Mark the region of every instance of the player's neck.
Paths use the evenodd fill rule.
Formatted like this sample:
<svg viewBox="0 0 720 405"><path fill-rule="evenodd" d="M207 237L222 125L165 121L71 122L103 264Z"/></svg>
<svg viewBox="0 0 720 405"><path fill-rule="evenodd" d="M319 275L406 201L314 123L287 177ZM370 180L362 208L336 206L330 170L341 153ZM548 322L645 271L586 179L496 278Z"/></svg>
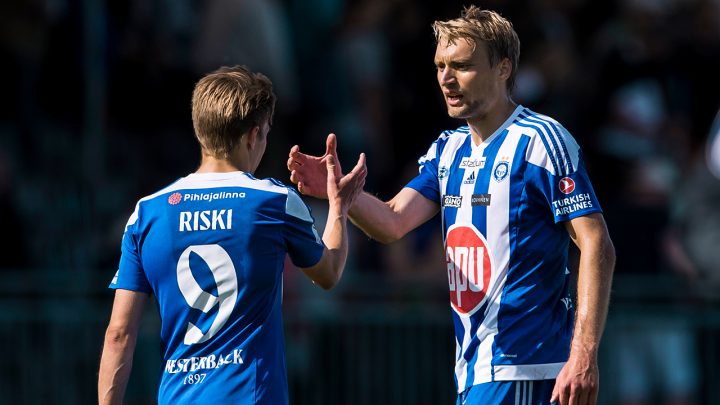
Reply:
<svg viewBox="0 0 720 405"><path fill-rule="evenodd" d="M207 155L203 155L201 163L195 173L221 173L239 171L247 172L249 171L247 166L241 162L230 159L220 159Z"/></svg>
<svg viewBox="0 0 720 405"><path fill-rule="evenodd" d="M518 105L508 97L492 109L485 114L467 120L468 125L470 128L474 144L478 145L486 140L495 133L495 132L508 118L515 110Z"/></svg>

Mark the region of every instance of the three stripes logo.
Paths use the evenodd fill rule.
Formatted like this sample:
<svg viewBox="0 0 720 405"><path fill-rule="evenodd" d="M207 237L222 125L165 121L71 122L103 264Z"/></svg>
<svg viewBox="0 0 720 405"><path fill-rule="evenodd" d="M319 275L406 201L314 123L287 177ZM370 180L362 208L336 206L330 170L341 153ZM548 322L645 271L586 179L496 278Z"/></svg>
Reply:
<svg viewBox="0 0 720 405"><path fill-rule="evenodd" d="M474 171L472 172L471 172L468 178L464 180L464 184L474 184L476 179L476 176Z"/></svg>

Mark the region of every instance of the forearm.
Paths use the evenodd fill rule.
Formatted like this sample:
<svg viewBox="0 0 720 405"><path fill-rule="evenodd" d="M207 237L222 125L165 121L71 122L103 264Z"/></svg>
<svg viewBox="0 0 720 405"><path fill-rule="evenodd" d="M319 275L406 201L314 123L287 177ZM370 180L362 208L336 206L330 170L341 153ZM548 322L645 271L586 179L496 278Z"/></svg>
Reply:
<svg viewBox="0 0 720 405"><path fill-rule="evenodd" d="M386 203L374 196L364 191L356 200L349 212L349 216L353 224L359 228L367 235L371 238L385 244L393 242L399 239L408 232L399 228L397 219L399 217L394 200Z"/></svg>
<svg viewBox="0 0 720 405"><path fill-rule="evenodd" d="M116 333L109 330L106 334L100 365L98 383L98 400L100 405L122 404L125 391L132 367L133 355L136 337L126 333Z"/></svg>
<svg viewBox="0 0 720 405"><path fill-rule="evenodd" d="M348 251L347 220L347 215L344 215L338 206L331 204L322 238L328 250L328 266L331 274L332 286L341 278L347 257Z"/></svg>
<svg viewBox="0 0 720 405"><path fill-rule="evenodd" d="M609 239L604 239L598 243L589 244L590 246L581 249L577 287L577 302L576 317L571 352L581 350L589 354L596 355L604 328L607 315L615 258L614 250Z"/></svg>

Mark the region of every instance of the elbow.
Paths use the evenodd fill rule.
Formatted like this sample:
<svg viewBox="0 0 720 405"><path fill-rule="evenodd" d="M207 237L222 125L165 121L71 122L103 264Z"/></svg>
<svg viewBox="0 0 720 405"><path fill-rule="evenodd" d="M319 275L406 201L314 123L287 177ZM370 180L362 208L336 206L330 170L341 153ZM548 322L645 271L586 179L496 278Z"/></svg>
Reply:
<svg viewBox="0 0 720 405"><path fill-rule="evenodd" d="M398 240L403 236L390 233L385 233L387 234L376 235L375 239L371 235L367 235L370 237L374 239L378 242L384 244L390 244Z"/></svg>
<svg viewBox="0 0 720 405"><path fill-rule="evenodd" d="M321 288L326 291L330 290L336 286L339 280L340 279L325 279L321 280L316 280L315 283L317 285Z"/></svg>
<svg viewBox="0 0 720 405"><path fill-rule="evenodd" d="M132 338L131 340L132 335L131 331L127 327L121 326L116 326L112 325L107 328L106 332L104 344L106 348L115 351L121 351L127 348L131 344Z"/></svg>

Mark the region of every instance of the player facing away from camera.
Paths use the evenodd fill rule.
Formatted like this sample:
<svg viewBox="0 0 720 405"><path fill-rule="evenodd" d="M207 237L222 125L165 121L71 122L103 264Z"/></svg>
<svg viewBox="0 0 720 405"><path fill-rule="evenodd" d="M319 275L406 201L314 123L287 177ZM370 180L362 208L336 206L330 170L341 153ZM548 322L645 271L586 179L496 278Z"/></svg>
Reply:
<svg viewBox="0 0 720 405"><path fill-rule="evenodd" d="M270 80L241 66L220 69L202 78L195 87L192 102L192 115L195 132L202 151L202 160L198 170L150 196L140 199L127 224L123 238L119 268L110 285L116 292L100 364L98 390L99 404L121 404L131 368L134 348L143 309L150 294L155 294L161 318L161 340L164 353L158 395L158 404L287 404L288 398L281 311L282 273L286 255L317 284L326 289L333 287L341 278L348 251L346 223L348 209L363 187L366 174L365 159L362 153L354 171L341 179L334 176L333 159L327 160L329 212L322 239L317 233L309 209L294 190L273 179L258 179L252 176L264 153L275 104L275 97Z"/></svg>
<svg viewBox="0 0 720 405"><path fill-rule="evenodd" d="M450 299L457 343L455 373L459 404L595 404L599 385L597 355L606 316L615 255L599 205L586 172L579 146L562 124L514 103L510 96L518 64L519 40L510 22L494 12L470 6L457 19L435 22L437 79L451 117L465 120L465 126L443 132L419 160L419 174L390 201L384 202L367 193L361 194L350 209L350 219L372 238L384 243L394 242L441 211ZM328 136L326 155L319 157L302 154L297 145L292 148L288 162L291 178L303 194L326 197L324 159L336 155L336 137ZM568 247L571 239L580 250L576 308L569 297Z"/></svg>

